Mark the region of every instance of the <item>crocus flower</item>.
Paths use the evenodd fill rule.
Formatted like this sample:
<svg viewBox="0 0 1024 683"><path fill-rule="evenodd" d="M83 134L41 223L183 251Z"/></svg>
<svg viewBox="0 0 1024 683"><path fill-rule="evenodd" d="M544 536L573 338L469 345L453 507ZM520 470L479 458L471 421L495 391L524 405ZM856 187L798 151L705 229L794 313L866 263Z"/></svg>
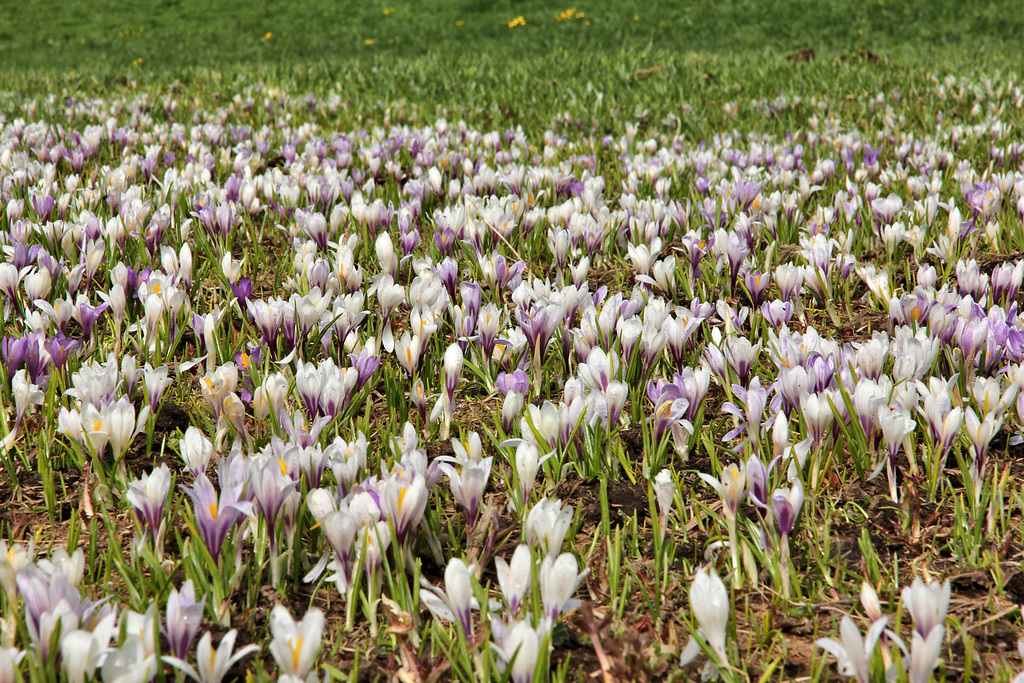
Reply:
<svg viewBox="0 0 1024 683"><path fill-rule="evenodd" d="M109 652L102 666L102 677L104 681L129 681L142 683L151 680L157 673L156 655L146 651L141 638L136 635L129 635L121 647Z"/></svg>
<svg viewBox="0 0 1024 683"><path fill-rule="evenodd" d="M831 638L821 638L814 641L817 645L837 658L840 675L857 677L858 683L870 683L870 660L878 640L888 621L888 617L883 617L873 622L864 638L851 618L847 615L843 617L840 626L841 643Z"/></svg>
<svg viewBox="0 0 1024 683"><path fill-rule="evenodd" d="M403 546L411 529L419 524L425 512L427 500L427 492L426 483L423 477L417 476L409 483L390 478L381 483L379 491L379 503L381 512L388 517L391 521L398 544Z"/></svg>
<svg viewBox="0 0 1024 683"><path fill-rule="evenodd" d="M541 457L536 445L523 440L516 448L515 461L516 472L519 482L519 511L522 512L529 503L530 493L534 486L542 463L554 454L553 452Z"/></svg>
<svg viewBox="0 0 1024 683"><path fill-rule="evenodd" d="M663 469L655 478L653 485L655 497L657 502L659 513L659 523L658 532L663 539L667 529L668 518L671 512L673 500L676 490L676 484L672 477L671 471L667 469Z"/></svg>
<svg viewBox="0 0 1024 683"><path fill-rule="evenodd" d="M499 585L506 602L513 615L518 613L520 607L523 603L530 585L533 561L529 545L519 544L514 552L510 564L500 557L495 558L496 569Z"/></svg>
<svg viewBox="0 0 1024 683"><path fill-rule="evenodd" d="M180 658L168 656L162 657L162 661L180 670L198 683L221 683L229 671L238 661L251 654L259 651L259 646L252 644L248 645L233 653L234 644L238 633L236 629L232 629L223 636L216 650L212 648L212 638L209 632L205 633L198 643L196 655L198 670Z"/></svg>
<svg viewBox="0 0 1024 683"><path fill-rule="evenodd" d="M590 570L586 569L582 572L578 572L578 564L574 555L570 553L564 553L555 557L551 555L545 556L538 573L538 578L544 614L552 623L561 615L574 609L581 604L579 600L571 598Z"/></svg>
<svg viewBox="0 0 1024 683"><path fill-rule="evenodd" d="M511 666L510 680L514 683L528 683L532 681L537 661L546 631L546 619L535 629L528 620L523 620L506 627L500 619L492 618L492 631L496 641L492 646L499 656L499 665Z"/></svg>
<svg viewBox="0 0 1024 683"><path fill-rule="evenodd" d="M728 440L736 438L745 432L747 438L752 445L759 443L760 434L763 412L767 402L767 390L763 388L759 377L755 376L746 390L741 385L732 385L732 390L736 396L743 404L743 409L731 402L724 403L722 411L734 415L740 423L724 437ZM710 344L707 348L713 348Z"/></svg>
<svg viewBox="0 0 1024 683"><path fill-rule="evenodd" d="M561 549L564 538L572 522L573 514L573 507L569 505L562 507L560 500L553 500L545 498L537 503L528 514L524 526L525 541L531 546L539 543L548 557L558 555Z"/></svg>
<svg viewBox="0 0 1024 683"><path fill-rule="evenodd" d="M272 640L269 649L280 669L282 676L290 676L300 680L305 678L311 670L321 643L325 622L324 612L316 608L309 608L300 623L296 623L286 607L279 604L273 608L270 617Z"/></svg>
<svg viewBox="0 0 1024 683"><path fill-rule="evenodd" d="M804 498L803 484L797 478L791 488L781 488L774 491L771 501L771 507L779 528L780 535L787 536L791 533L802 505Z"/></svg>
<svg viewBox="0 0 1024 683"><path fill-rule="evenodd" d="M190 425L186 430L183 439L179 440L179 450L186 467L194 477L204 473L212 457L213 451L213 443L196 427Z"/></svg>
<svg viewBox="0 0 1024 683"><path fill-rule="evenodd" d="M444 620L458 623L467 639L471 638L473 633L471 610L479 608L479 604L474 596L470 576L477 566L473 565L467 566L464 561L458 558L450 558L445 573L445 588L444 592L422 579L421 599L435 616Z"/></svg>
<svg viewBox="0 0 1024 683"><path fill-rule="evenodd" d="M914 629L922 638L927 639L933 630L942 627L948 610L951 593L951 585L948 579L942 583L932 582L927 584L918 576L910 587L903 588L901 595L905 608L913 617Z"/></svg>
<svg viewBox="0 0 1024 683"><path fill-rule="evenodd" d="M251 512L252 504L237 497L240 491L229 489L218 495L212 484L203 473L196 477L193 488L181 487L189 495L193 502L193 510L200 533L207 548L214 560L218 562L225 539L234 525Z"/></svg>
<svg viewBox="0 0 1024 683"><path fill-rule="evenodd" d="M730 604L729 594L726 587L713 568L709 571L699 567L695 576L689 592L691 609L698 625L697 634L705 642L720 664L725 664L729 661L726 649L726 641ZM700 644L692 637L682 655L680 666L684 666L693 660L700 651ZM706 669L710 673L716 665L711 663L711 669Z"/></svg>
<svg viewBox="0 0 1024 683"><path fill-rule="evenodd" d="M782 583L784 596L788 597L790 592L789 569L789 537L794 526L804 499L804 489L799 478L795 479L791 488L785 488L777 489L773 494L771 501L771 508L776 520L781 538L780 542Z"/></svg>
<svg viewBox="0 0 1024 683"><path fill-rule="evenodd" d="M970 472L976 486L980 491L980 483L983 479L988 449L992 439L1000 429L1002 425L1002 419L990 413L985 415L982 421L971 407L967 407L964 413L964 419L967 435L971 442L970 448L973 458L970 468Z"/></svg>
<svg viewBox="0 0 1024 683"><path fill-rule="evenodd" d="M462 375L464 359L462 350L458 344L451 344L444 354L443 367L444 386L430 417L432 422L442 418L441 440L447 439L454 413L455 397L455 391Z"/></svg>
<svg viewBox="0 0 1024 683"><path fill-rule="evenodd" d="M454 500L462 507L467 516L467 521L470 527L475 523L479 504L483 496L491 470L493 458L488 457L478 462L471 461L464 464L460 473L451 465L445 462L441 466L442 470L448 475Z"/></svg>
<svg viewBox="0 0 1024 683"><path fill-rule="evenodd" d="M145 473L137 480L129 482L126 496L134 509L136 516L146 525L159 557L165 528L164 512L171 486L171 472L165 463L150 473Z"/></svg>
<svg viewBox="0 0 1024 683"><path fill-rule="evenodd" d="M99 620L92 630L76 629L61 634L60 639L61 658L69 683L84 683L87 676L92 676L97 666L101 664L107 655L111 639L116 633L117 613L111 612L105 617ZM1 680L4 674L0 673Z"/></svg>
<svg viewBox="0 0 1024 683"><path fill-rule="evenodd" d="M723 513L729 517L735 517L746 486L746 478L744 466L740 463L730 465L723 470L719 480L705 473L699 473L700 478L713 488L723 500Z"/></svg>
<svg viewBox="0 0 1024 683"><path fill-rule="evenodd" d="M18 680L17 668L28 652L18 650L12 647L6 647L0 646L0 680L12 682Z"/></svg>
<svg viewBox="0 0 1024 683"><path fill-rule="evenodd" d="M196 602L192 581L188 580L182 586L180 591L172 588L167 599L165 624L162 631L170 646L171 651L176 658L184 659L189 651L201 624L206 600L205 595L201 601Z"/></svg>
<svg viewBox="0 0 1024 683"><path fill-rule="evenodd" d="M723 500L723 513L726 519L733 573L733 587L739 587L741 580L739 558L739 550L736 527L736 516L740 501L745 491L746 479L744 466L741 462L739 465L733 464L724 469L720 481L705 473L699 473L700 477L708 484L713 487Z"/></svg>
<svg viewBox="0 0 1024 683"><path fill-rule="evenodd" d="M297 490L299 482L287 475L287 463L281 459L268 459L262 467L255 468L252 474L252 490L255 497L256 507L266 521L271 553L276 553L278 544L277 533L277 522L287 499L293 491Z"/></svg>
<svg viewBox="0 0 1024 683"><path fill-rule="evenodd" d="M932 673L939 663L945 633L943 627L939 626L933 629L926 639L916 629L912 635L910 656L907 666L910 683L929 683Z"/></svg>
<svg viewBox="0 0 1024 683"><path fill-rule="evenodd" d="M878 414L878 419L887 447L887 473L891 497L894 501L898 501L898 492L896 480L896 465L895 458L903 441L915 430L916 424L904 410L881 407Z"/></svg>

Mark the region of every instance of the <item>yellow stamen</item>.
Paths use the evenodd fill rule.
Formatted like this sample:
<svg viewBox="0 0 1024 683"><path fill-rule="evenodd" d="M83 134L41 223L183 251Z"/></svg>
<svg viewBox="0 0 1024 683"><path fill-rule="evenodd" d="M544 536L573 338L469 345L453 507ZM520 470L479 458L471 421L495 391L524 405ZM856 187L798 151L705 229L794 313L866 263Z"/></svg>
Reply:
<svg viewBox="0 0 1024 683"><path fill-rule="evenodd" d="M218 508L216 503L212 503L208 505L208 509L214 521L217 521L218 515Z"/></svg>
<svg viewBox="0 0 1024 683"><path fill-rule="evenodd" d="M93 431L101 431L102 429L102 423L100 419L95 419L93 427Z"/></svg>
<svg viewBox="0 0 1024 683"><path fill-rule="evenodd" d="M284 460L279 458L279 462L280 470L282 474L287 474L287 468L286 464Z"/></svg>
<svg viewBox="0 0 1024 683"><path fill-rule="evenodd" d="M299 656L302 645L302 638L303 637L299 636L295 645L292 649L293 661L293 669L297 671L299 664Z"/></svg>
<svg viewBox="0 0 1024 683"><path fill-rule="evenodd" d="M407 491L407 487L403 487L399 492L398 497L398 507L400 513L401 511L403 502Z"/></svg>

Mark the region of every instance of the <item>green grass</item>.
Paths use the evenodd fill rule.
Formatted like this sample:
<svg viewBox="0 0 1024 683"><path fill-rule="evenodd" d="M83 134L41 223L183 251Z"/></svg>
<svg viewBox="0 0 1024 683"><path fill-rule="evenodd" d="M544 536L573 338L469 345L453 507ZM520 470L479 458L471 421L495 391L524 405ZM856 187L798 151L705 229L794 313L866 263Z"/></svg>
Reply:
<svg viewBox="0 0 1024 683"><path fill-rule="evenodd" d="M928 94L935 75L1019 71L1024 64L1018 37L1024 33L1024 16L1014 2L1004 0L966 11L960 3L890 1L757 3L752 0L700 3L610 1L562 6L541 2L408 2L331 3L323 1L246 3L228 0L212 11L197 0L155 0L127 3L50 0L0 4L0 87L10 95L106 93L146 86L161 92L184 89L207 104L246 87L259 102L270 85L287 91L340 96L343 106L324 115L331 125L364 119L422 121L444 116L484 127L521 125L530 133L545 129L559 116L568 127L599 133L621 128L621 122L660 123L668 114L679 115L679 131L702 138L732 127L784 132L802 126L814 112L810 107L787 108L779 118L768 121L747 106L728 117L722 109L730 102L771 99L783 94L810 99L834 92ZM852 125L870 125L874 113L857 97L839 114ZM816 52L810 62L794 63L785 57L810 48ZM909 119L909 129L932 131L934 121ZM571 19L559 20L557 14L575 8ZM509 29L508 23L521 16L526 24ZM936 108L927 101L921 111Z"/></svg>
<svg viewBox="0 0 1024 683"><path fill-rule="evenodd" d="M389 0L360 3L313 0L298 3L275 0L260 3L226 0L213 9L198 0L145 0L137 3L42 0L0 5L0 47L4 71L36 69L59 72L118 73L134 68L164 73L190 67L227 68L438 56L448 59L480 58L496 52L521 58L564 50L605 56L642 50L729 55L785 54L807 48L833 55L867 49L877 53L906 50L979 54L1015 50L1024 31L1024 17L1017 2L1004 0L967 7L952 0L925 2L862 0L847 2L726 0L719 2L685 2L620 0L560 5L534 0L423 2ZM577 11L569 20L559 21L556 16L571 7ZM508 23L521 15L526 24L510 29Z"/></svg>

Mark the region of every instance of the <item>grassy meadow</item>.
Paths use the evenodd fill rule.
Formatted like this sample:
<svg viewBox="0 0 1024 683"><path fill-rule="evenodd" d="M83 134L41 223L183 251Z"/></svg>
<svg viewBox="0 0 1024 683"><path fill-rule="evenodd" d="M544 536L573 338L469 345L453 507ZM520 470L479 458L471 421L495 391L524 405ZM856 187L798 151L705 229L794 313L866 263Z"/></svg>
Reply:
<svg viewBox="0 0 1024 683"><path fill-rule="evenodd" d="M0 682L441 681L1014 681L1024 681L1024 314L1024 15L1017 1L590 2L556 7L542 0L334 2L36 0L0 6Z"/></svg>

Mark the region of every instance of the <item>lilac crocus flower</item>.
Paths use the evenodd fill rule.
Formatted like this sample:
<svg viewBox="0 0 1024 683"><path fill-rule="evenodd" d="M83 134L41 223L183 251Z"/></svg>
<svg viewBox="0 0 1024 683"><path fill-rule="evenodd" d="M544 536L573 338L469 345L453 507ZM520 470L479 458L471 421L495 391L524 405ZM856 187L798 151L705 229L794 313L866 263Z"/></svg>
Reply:
<svg viewBox="0 0 1024 683"><path fill-rule="evenodd" d="M159 555L159 549L162 544L162 540L164 528L164 512L171 486L171 472L165 463L150 473L142 475L139 480L129 482L126 496L133 507L135 514L147 527Z"/></svg>
<svg viewBox="0 0 1024 683"><path fill-rule="evenodd" d="M379 490L379 504L381 513L390 519L394 529L395 539L399 545L403 545L410 531L420 523L425 512L427 500L427 488L425 479L421 476L414 476L411 482L401 481L394 478L388 478L381 483Z"/></svg>
<svg viewBox="0 0 1024 683"><path fill-rule="evenodd" d="M746 272L744 276L744 283L750 296L752 307L757 308L761 305L768 288L771 283L771 276L755 269L751 269Z"/></svg>
<svg viewBox="0 0 1024 683"><path fill-rule="evenodd" d="M746 437L755 446L759 441L763 412L767 402L767 390L762 387L759 377L755 376L747 390L738 385L732 385L733 392L745 407L741 408L732 402L724 403L722 411L738 417L741 423L725 436L726 440L735 439L746 431Z"/></svg>
<svg viewBox="0 0 1024 683"><path fill-rule="evenodd" d="M277 522L288 498L298 487L298 481L292 479L287 473L287 466L284 460L278 459L269 459L263 466L255 469L252 475L252 489L255 496L256 508L267 523L271 554L276 553L278 545L277 530Z"/></svg>
<svg viewBox="0 0 1024 683"><path fill-rule="evenodd" d="M202 623L202 617L206 600L205 595L201 601L197 602L192 581L188 580L182 586L180 591L172 588L167 599L165 624L162 631L168 642L172 653L177 659L184 659L187 655Z"/></svg>
<svg viewBox="0 0 1024 683"><path fill-rule="evenodd" d="M465 511L468 525L472 527L475 523L479 505L489 478L493 457L488 457L478 461L469 461L463 464L461 473L448 463L441 464L442 471L449 477L452 494L454 499Z"/></svg>
<svg viewBox="0 0 1024 683"><path fill-rule="evenodd" d="M358 355L354 354L349 354L350 359L357 372L357 377L355 389L356 391L360 390L373 375L380 365L382 361L382 357L373 353L373 349L368 345L359 350Z"/></svg>
<svg viewBox="0 0 1024 683"><path fill-rule="evenodd" d="M88 301L83 299L78 303L78 315L76 317L81 325L83 330L83 337L87 339L91 338L93 327L100 317L108 308L110 304L105 303L95 307L91 306Z"/></svg>
<svg viewBox="0 0 1024 683"><path fill-rule="evenodd" d="M791 534L804 499L804 493L803 486L799 479L795 479L791 488L784 488L776 489L772 496L771 503L771 508L779 528L780 533L785 539Z"/></svg>
<svg viewBox="0 0 1024 683"><path fill-rule="evenodd" d="M770 302L763 302L760 307L760 311L764 317L776 330L790 321L794 313L794 309L792 301L782 301L777 299Z"/></svg>
<svg viewBox="0 0 1024 683"><path fill-rule="evenodd" d="M232 486L218 495L212 484L205 474L198 474L192 488L180 487L189 495L193 502L193 510L200 533L208 550L215 561L219 561L224 542L232 527L252 511L252 503L238 499L240 490Z"/></svg>

